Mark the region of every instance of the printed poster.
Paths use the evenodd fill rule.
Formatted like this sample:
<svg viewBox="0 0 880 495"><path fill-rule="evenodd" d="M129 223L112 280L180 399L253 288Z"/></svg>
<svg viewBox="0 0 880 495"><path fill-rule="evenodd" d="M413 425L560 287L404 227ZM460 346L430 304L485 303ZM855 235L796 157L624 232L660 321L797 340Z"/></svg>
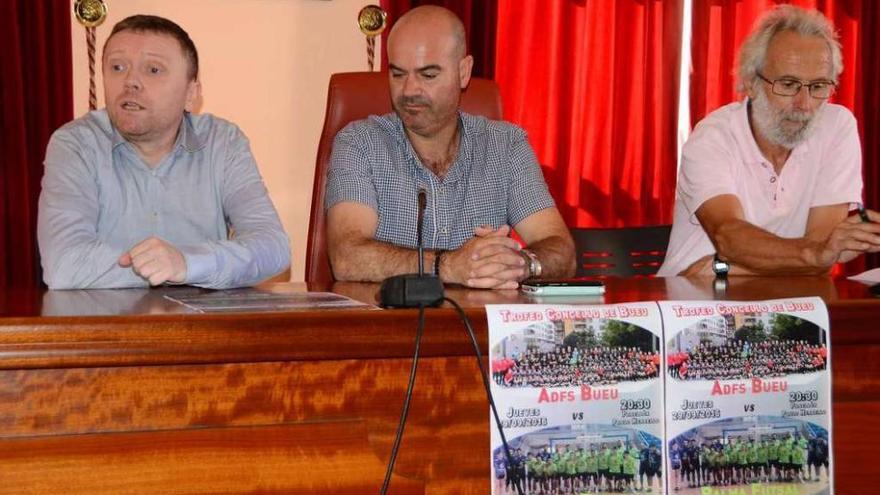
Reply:
<svg viewBox="0 0 880 495"><path fill-rule="evenodd" d="M666 354L666 448L668 493L711 495L768 494L807 495L832 493L831 384L828 313L821 298L799 298L756 302L705 301L687 302L659 301L664 322Z"/></svg>
<svg viewBox="0 0 880 495"><path fill-rule="evenodd" d="M514 485L520 482L525 494L630 493L634 491L663 493L663 396L661 318L656 302L579 306L545 305L487 305L492 391L513 459L510 464L503 451L501 437L490 412L491 429L492 493L497 495L518 493Z"/></svg>

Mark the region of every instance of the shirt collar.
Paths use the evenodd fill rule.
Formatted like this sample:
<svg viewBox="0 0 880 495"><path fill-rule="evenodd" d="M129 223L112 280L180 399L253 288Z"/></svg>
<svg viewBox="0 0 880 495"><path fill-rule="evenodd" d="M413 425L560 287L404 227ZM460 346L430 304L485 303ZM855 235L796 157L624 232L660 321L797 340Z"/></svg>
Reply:
<svg viewBox="0 0 880 495"><path fill-rule="evenodd" d="M206 146L207 140L203 136L198 134L193 126L192 120L192 116L189 112L185 112L182 121L181 131L178 136L178 140L174 146L182 146L184 150L190 153L193 153L200 150Z"/></svg>
<svg viewBox="0 0 880 495"><path fill-rule="evenodd" d="M185 152L193 153L204 148L206 144L206 140L199 136L193 127L192 116L189 112L184 112L179 131L172 149L182 148ZM128 142L111 123L112 131L112 147L115 148L119 145Z"/></svg>
<svg viewBox="0 0 880 495"><path fill-rule="evenodd" d="M460 130L460 134L459 151L454 162L443 179L444 182L451 182L457 180L463 173L463 166L471 162L472 148L472 123L469 118L470 116L458 110L458 122ZM392 112L392 124L396 130L395 135L399 143L403 147L410 158L411 163L420 168L424 169L407 135L402 121L399 117L396 112Z"/></svg>

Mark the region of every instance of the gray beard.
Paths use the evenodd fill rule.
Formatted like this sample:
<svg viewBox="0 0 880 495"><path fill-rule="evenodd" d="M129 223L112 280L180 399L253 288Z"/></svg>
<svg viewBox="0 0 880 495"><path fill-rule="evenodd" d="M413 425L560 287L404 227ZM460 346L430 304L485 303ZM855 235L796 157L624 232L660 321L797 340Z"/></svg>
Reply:
<svg viewBox="0 0 880 495"><path fill-rule="evenodd" d="M759 91L757 97L751 100L751 117L756 128L762 136L774 144L790 150L810 137L815 128L818 113L822 110L821 105L812 115L808 112L792 110L779 110L772 108L764 91ZM805 123L806 124L793 130L782 125L785 120Z"/></svg>

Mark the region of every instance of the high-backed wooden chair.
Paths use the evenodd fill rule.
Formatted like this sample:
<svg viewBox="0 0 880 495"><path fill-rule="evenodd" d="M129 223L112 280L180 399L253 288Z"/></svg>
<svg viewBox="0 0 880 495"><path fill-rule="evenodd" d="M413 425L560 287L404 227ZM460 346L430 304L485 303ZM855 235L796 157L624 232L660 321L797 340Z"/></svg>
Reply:
<svg viewBox="0 0 880 495"><path fill-rule="evenodd" d="M655 275L664 259L669 239L671 228L670 224L658 226L604 229L600 228L572 228L571 232L574 239L578 258L577 277L592 277L615 276L627 277Z"/></svg>
<svg viewBox="0 0 880 495"><path fill-rule="evenodd" d="M382 115L392 111L387 73L373 72L334 73L330 78L325 119L318 149L314 180L306 258L305 281L311 283L328 283L333 281L326 241L324 201L326 176L334 139L337 133L351 121L362 119L372 115ZM501 100L497 85L491 80L472 78L468 88L462 95L460 107L463 111L496 120L501 118Z"/></svg>

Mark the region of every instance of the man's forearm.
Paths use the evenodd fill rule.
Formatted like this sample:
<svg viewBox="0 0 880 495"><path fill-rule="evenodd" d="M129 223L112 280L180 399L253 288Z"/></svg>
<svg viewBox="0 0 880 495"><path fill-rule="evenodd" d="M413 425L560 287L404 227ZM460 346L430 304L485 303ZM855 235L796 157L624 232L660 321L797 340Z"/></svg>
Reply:
<svg viewBox="0 0 880 495"><path fill-rule="evenodd" d="M566 278L574 276L577 266L574 245L570 238L567 239L560 236L552 236L531 244L527 248L535 253L542 265L542 278Z"/></svg>
<svg viewBox="0 0 880 495"><path fill-rule="evenodd" d="M134 273L131 268L123 267L118 264L118 259L121 253L98 241L88 242L89 243L58 246L42 246L41 252L43 257L43 277L46 284L52 289L89 289L145 287L149 285L145 280Z"/></svg>
<svg viewBox="0 0 880 495"><path fill-rule="evenodd" d="M824 265L819 258L821 242L805 238L782 238L742 220L737 220L720 227L715 233L714 238L719 257L732 264L732 274L738 273L760 275L788 274L797 275L814 275L827 273L833 264Z"/></svg>
<svg viewBox="0 0 880 495"><path fill-rule="evenodd" d="M342 281L378 282L391 276L408 273L416 273L418 269L418 250L406 248L375 240L359 240L346 243L331 252L331 265L335 280ZM424 269L426 273L431 273L434 253L426 251Z"/></svg>
<svg viewBox="0 0 880 495"><path fill-rule="evenodd" d="M252 286L279 273L290 265L290 251L286 236L279 230L270 231L237 236L230 240L208 242L194 246L183 246L179 248L186 258L188 275L185 283L202 287L218 289Z"/></svg>

